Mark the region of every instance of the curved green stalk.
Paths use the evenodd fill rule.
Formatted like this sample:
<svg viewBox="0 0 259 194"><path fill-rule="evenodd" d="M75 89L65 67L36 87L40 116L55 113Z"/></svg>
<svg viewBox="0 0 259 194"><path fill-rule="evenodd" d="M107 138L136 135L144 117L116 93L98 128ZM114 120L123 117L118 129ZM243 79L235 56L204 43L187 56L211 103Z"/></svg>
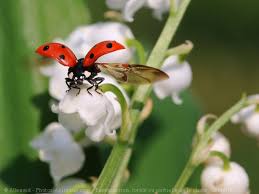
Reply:
<svg viewBox="0 0 259 194"><path fill-rule="evenodd" d="M183 171L178 180L173 188L173 190L172 194L180 194L181 192L184 188L195 169L203 160L204 150L208 144L209 141L213 135L214 134L227 123L234 114L240 111L243 107L247 106L247 99L244 95L237 103L219 117L205 132L201 137L199 141L193 150L189 160L188 161Z"/></svg>
<svg viewBox="0 0 259 194"><path fill-rule="evenodd" d="M230 169L230 163L229 159L224 153L217 151L212 151L211 153L210 151L210 156L215 156L219 158L223 161L223 169L226 171Z"/></svg>
<svg viewBox="0 0 259 194"><path fill-rule="evenodd" d="M137 50L138 58L138 63L143 64L147 63L146 62L145 50L142 44L138 40L134 39L128 39L127 38L126 43L129 47L133 47Z"/></svg>

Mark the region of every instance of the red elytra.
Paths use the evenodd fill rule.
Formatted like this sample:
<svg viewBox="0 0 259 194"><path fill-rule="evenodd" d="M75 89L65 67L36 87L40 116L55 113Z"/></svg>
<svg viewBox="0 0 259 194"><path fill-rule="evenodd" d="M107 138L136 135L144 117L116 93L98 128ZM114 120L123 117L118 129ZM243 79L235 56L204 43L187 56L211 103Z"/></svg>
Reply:
<svg viewBox="0 0 259 194"><path fill-rule="evenodd" d="M37 53L45 57L49 57L55 59L61 64L65 66L73 67L74 66L77 64L77 59L73 52L67 47L65 45L58 43L45 43L36 49L36 53Z"/></svg>
<svg viewBox="0 0 259 194"><path fill-rule="evenodd" d="M85 66L85 67L93 65L96 60L100 57L104 55L118 50L125 49L125 47L119 43L115 41L104 41L97 44L89 50L89 51L86 55L83 62L83 66Z"/></svg>
<svg viewBox="0 0 259 194"><path fill-rule="evenodd" d="M65 66L74 67L77 63L77 59L73 52L69 48L64 45L60 43L45 43L45 44L41 46L36 49L36 53L37 53L45 57L49 57L55 59L61 64ZM94 64L95 61L100 57L111 52L117 51L118 50L125 49L125 47L119 43L115 41L102 41L97 44L89 50L85 57L83 61L83 65L84 67L88 67Z"/></svg>

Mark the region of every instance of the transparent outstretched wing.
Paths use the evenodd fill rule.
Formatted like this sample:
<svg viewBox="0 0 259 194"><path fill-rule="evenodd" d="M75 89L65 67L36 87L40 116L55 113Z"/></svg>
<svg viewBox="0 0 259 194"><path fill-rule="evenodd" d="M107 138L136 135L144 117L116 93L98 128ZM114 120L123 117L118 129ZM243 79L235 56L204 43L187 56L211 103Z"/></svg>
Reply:
<svg viewBox="0 0 259 194"><path fill-rule="evenodd" d="M151 67L143 65L135 64L130 64L110 63L96 63L95 65L103 72L112 76L117 80L121 82L136 84L147 84L163 80L170 78L169 77L166 73L158 69Z"/></svg>

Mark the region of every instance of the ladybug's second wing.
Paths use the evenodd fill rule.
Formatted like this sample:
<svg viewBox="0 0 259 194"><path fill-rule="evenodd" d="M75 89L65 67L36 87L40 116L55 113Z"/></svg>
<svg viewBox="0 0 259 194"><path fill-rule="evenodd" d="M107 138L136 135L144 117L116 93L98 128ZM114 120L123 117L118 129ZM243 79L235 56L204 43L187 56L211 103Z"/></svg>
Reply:
<svg viewBox="0 0 259 194"><path fill-rule="evenodd" d="M136 64L130 64L110 63L95 63L95 64L101 71L102 72L106 73L112 76L118 81L126 83L135 84L149 84L158 81L164 80L169 78L169 76L164 72L158 69L148 66Z"/></svg>
<svg viewBox="0 0 259 194"><path fill-rule="evenodd" d="M42 56L52 58L58 61L61 65L72 67L76 65L77 61L77 59L73 52L67 47L65 45L58 43L45 43L36 49L36 53L37 53Z"/></svg>
<svg viewBox="0 0 259 194"><path fill-rule="evenodd" d="M115 41L109 40L105 41L103 41L98 43L93 47L90 50L85 57L83 62L83 66L85 66L85 67L93 65L96 60L100 57L111 52L117 51L118 50L125 49L125 47L119 43Z"/></svg>

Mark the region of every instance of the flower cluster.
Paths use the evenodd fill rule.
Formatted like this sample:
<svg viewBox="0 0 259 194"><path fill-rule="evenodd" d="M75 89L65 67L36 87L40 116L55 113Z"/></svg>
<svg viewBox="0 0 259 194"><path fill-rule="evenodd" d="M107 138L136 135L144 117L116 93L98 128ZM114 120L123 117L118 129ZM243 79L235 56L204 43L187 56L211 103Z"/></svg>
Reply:
<svg viewBox="0 0 259 194"><path fill-rule="evenodd" d="M201 177L201 183L202 189L205 193L209 194L214 193L218 193L223 194L228 193L245 194L249 193L249 179L247 174L245 170L238 163L229 161L230 156L231 152L230 144L228 140L224 135L217 131L211 138L209 143L202 153L204 156L200 156L205 165L205 167L202 172ZM206 120L210 118L216 118L212 115L207 115L202 118L198 125L199 134L205 132L201 130L203 126L205 131Z"/></svg>

